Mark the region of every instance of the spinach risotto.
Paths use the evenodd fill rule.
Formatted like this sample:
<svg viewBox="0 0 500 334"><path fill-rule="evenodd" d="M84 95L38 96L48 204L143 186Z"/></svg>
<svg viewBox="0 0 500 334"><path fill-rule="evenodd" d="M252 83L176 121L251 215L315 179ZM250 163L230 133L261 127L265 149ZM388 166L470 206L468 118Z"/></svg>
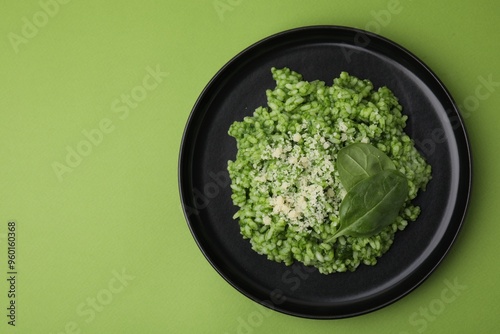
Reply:
<svg viewBox="0 0 500 334"><path fill-rule="evenodd" d="M397 230L402 230L419 216L420 208L411 203L419 190L424 190L431 177L431 167L417 151L411 138L404 132L407 116L402 114L402 108L394 94L385 86L375 90L370 80L362 80L343 72L328 86L322 81L304 81L301 75L287 68L271 69L276 86L273 90L266 90L267 106L258 107L252 115L230 125L229 134L236 139L238 151L235 160L228 163L233 203L239 208L234 218L238 220L242 236L250 240L253 250L271 260L291 265L295 260L314 267L324 274L355 270L360 264L375 265L379 257L389 250Z"/></svg>

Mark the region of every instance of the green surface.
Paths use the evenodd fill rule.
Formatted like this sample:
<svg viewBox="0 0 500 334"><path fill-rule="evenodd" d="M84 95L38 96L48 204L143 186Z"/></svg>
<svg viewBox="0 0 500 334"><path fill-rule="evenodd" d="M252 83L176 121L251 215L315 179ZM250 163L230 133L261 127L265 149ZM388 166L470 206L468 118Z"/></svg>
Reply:
<svg viewBox="0 0 500 334"><path fill-rule="evenodd" d="M498 240L500 230L498 133L500 94L499 2L493 1L442 2L401 0L396 7L393 2L319 1L313 4L305 1L272 2L261 0L153 1L131 2L107 1L42 1L2 1L0 25L0 215L0 333L218 333L496 333L500 327ZM474 190L468 217L459 238L441 266L420 288L396 303L366 316L336 321L316 321L292 317L269 311L246 298L226 283L207 262L191 237L181 211L177 185L177 155L183 128L192 107L201 90L221 66L242 49L264 37L289 28L318 24L344 25L373 30L405 46L427 63L444 82L463 109L474 157ZM7 223L13 219L17 224L17 326L7 326ZM68 152L77 149L87 154L79 159ZM497 84L485 87L483 80L489 78ZM86 145L86 134L92 136L94 144ZM157 71L156 80L147 73ZM43 14L42 7L52 15Z"/></svg>

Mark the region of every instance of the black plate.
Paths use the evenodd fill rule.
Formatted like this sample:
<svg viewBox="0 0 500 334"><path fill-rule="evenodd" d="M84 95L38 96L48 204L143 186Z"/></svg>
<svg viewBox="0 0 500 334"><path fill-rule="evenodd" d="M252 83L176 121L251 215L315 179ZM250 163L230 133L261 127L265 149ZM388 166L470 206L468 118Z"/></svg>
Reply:
<svg viewBox="0 0 500 334"><path fill-rule="evenodd" d="M226 64L207 85L195 105L186 126L181 146L179 165L179 183L181 200L189 227L198 245L208 260L224 279L246 296L273 309L292 315L314 318L340 318L358 315L378 309L403 297L422 283L443 259L459 232L468 205L471 183L471 157L466 133L455 103L442 83L430 69L404 48L380 36L355 29L335 26L315 26L295 29L271 36L249 47ZM303 74L305 80L323 80L329 84L342 70L358 77L370 79L376 87L386 85L395 93L409 118L406 131L416 142L419 149L433 168L433 179L415 201L423 209L420 217L405 230L397 233L392 248L381 258L376 266L361 266L354 272L323 275L298 263L291 267L270 261L251 250L250 243L240 235L238 223L231 218L237 209L232 205L226 161L235 159L236 151L235 139L226 135L230 124L252 114L255 108L266 103L265 90L274 86L270 71L272 66L289 68Z"/></svg>

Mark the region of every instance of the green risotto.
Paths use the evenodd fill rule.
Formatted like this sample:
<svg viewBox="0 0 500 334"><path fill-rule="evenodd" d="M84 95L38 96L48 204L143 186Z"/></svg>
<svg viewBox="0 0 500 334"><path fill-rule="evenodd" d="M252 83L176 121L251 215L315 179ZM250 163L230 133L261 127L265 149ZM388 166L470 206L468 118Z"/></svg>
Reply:
<svg viewBox="0 0 500 334"><path fill-rule="evenodd" d="M239 209L233 218L238 219L242 236L250 240L252 247L257 253L266 255L268 259L289 265L296 261L315 267L323 274L355 270L360 264L375 265L379 257L389 250L397 230L402 230L419 216L420 208L411 204L419 189L424 190L431 177L431 168L415 148L412 139L404 132L407 116L401 113L402 108L394 94L385 86L375 90L370 80L362 80L343 72L328 86L322 81L304 81L301 75L287 68L279 69L272 68L272 74L277 84L274 90L266 90L267 106L257 108L253 115L231 125L228 133L236 139L238 151L235 160L228 162L233 202ZM406 179L402 204L395 219L374 235L366 236L350 236L337 233L340 229L339 208L347 192L339 177L337 165L338 151L354 143L369 144L389 158L394 172Z"/></svg>

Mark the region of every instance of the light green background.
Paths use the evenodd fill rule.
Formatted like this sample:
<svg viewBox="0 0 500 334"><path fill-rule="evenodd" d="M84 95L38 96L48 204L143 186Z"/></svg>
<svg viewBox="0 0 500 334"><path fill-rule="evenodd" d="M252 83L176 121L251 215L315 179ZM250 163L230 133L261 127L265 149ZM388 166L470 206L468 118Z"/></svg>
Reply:
<svg viewBox="0 0 500 334"><path fill-rule="evenodd" d="M500 231L498 129L500 118L500 87L494 87L488 96L477 99L474 95L487 92L478 77L500 81L499 1L468 1L402 0L393 8L388 1L271 1L261 0L153 1L72 1L49 8L53 13L45 23L40 1L1 1L0 23L0 233L5 233L8 220L18 223L18 317L15 329L6 325L6 257L5 234L0 235L0 333L320 333L495 333L500 329L499 248L498 238ZM306 320L268 311L237 292L213 270L196 245L185 222L179 202L177 180L177 157L183 128L197 96L216 71L242 49L271 34L291 28L318 24L344 25L373 30L405 46L427 63L445 83L458 103L463 105L474 157L474 190L468 217L459 238L444 262L421 287L393 305L365 316L335 321ZM75 148L85 138L81 131L95 129L103 119L109 119L112 127L90 154L59 180L53 169L54 162L66 163L67 147ZM139 92L148 68L168 73L127 116L112 111L125 105L118 101L122 93ZM93 297L105 302L92 318L90 303ZM34 32L23 26L34 20L43 26ZM454 294L446 285L456 281L463 289ZM113 277L125 271L125 284ZM21 41L23 28L30 37ZM389 17L380 15L396 8Z"/></svg>

